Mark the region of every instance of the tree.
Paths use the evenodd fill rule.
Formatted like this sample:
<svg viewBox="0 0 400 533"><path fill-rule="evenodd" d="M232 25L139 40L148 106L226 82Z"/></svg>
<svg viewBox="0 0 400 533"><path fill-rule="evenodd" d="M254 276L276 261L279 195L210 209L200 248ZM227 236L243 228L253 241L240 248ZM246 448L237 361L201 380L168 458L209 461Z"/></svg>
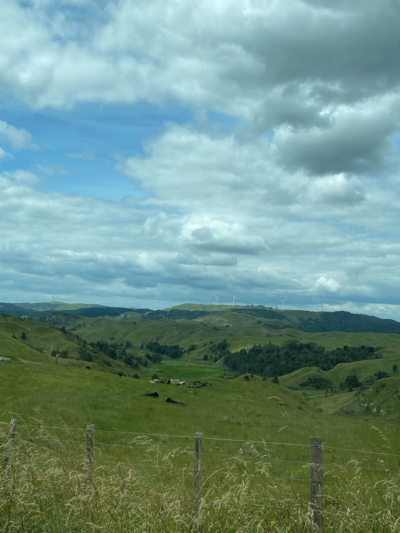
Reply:
<svg viewBox="0 0 400 533"><path fill-rule="evenodd" d="M208 356L206 353L203 357L203 360L206 361L208 360Z"/></svg>
<svg viewBox="0 0 400 533"><path fill-rule="evenodd" d="M277 375L275 375L272 380L273 383L275 384L279 384L279 379Z"/></svg>
<svg viewBox="0 0 400 533"><path fill-rule="evenodd" d="M135 362L132 356L125 355L124 362L127 365L133 368L135 367Z"/></svg>
<svg viewBox="0 0 400 533"><path fill-rule="evenodd" d="M358 379L358 377L354 374L346 377L344 384L348 388L349 392L352 392L354 388L362 386Z"/></svg>
<svg viewBox="0 0 400 533"><path fill-rule="evenodd" d="M397 364L394 364L392 368L393 372L396 373L398 372L398 368Z"/></svg>
<svg viewBox="0 0 400 533"><path fill-rule="evenodd" d="M90 352L85 352L87 351L83 349L79 349L79 351L80 359L87 362L93 362L93 358Z"/></svg>
<svg viewBox="0 0 400 533"><path fill-rule="evenodd" d="M26 333L24 332L22 332L21 336L21 340L25 341L26 339L27 341Z"/></svg>

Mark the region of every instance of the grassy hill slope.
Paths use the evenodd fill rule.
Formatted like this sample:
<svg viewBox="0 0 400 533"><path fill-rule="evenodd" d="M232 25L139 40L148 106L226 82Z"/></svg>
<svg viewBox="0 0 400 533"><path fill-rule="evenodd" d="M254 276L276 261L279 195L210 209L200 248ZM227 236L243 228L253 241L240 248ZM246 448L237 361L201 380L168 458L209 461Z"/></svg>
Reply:
<svg viewBox="0 0 400 533"><path fill-rule="evenodd" d="M105 371L118 372L122 371L128 374L133 374L133 370L125 365L122 361L112 359L89 345L77 335L71 332L64 332L57 328L42 322L23 320L17 317L6 315L0 313L0 356L9 358L14 362L22 360L37 362L48 362L55 365L55 352L62 356L58 358L58 365L63 361L71 366L77 365L98 364L96 368ZM54 357L49 357L51 349Z"/></svg>
<svg viewBox="0 0 400 533"><path fill-rule="evenodd" d="M250 381L238 380L211 380L212 385L201 389L152 384L148 381L123 378L107 373L90 372L80 368L44 364L40 365L1 365L3 398L8 397L9 415L14 412L27 423L38 416L47 426L58 425L62 422L71 427L85 428L88 423L96 424L100 442L109 436L101 430L127 431L174 435L193 435L197 431L202 431L208 437L222 437L236 439L273 440L308 444L310 435L318 434L333 446L371 448L383 445L378 434L370 430L371 425L378 425L393 442L398 454L400 445L397 438L398 426L390 424L383 419L371 421L367 419L352 420L333 417L310 409L302 396L281 386L259 380ZM184 409L165 403L168 395L188 405ZM160 395L159 399L147 398L142 394L157 391ZM119 440L126 441L126 437L122 435Z"/></svg>

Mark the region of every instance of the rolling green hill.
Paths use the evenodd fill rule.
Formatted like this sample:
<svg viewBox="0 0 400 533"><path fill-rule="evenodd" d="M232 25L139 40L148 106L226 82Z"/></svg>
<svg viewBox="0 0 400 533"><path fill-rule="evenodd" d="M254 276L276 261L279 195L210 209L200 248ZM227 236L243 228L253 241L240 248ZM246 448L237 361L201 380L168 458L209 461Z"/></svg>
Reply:
<svg viewBox="0 0 400 533"><path fill-rule="evenodd" d="M379 416L358 400L362 391L381 391L380 404L384 416L396 420L400 409L395 399L398 376L393 370L395 365L400 366L400 336L394 332L400 325L396 322L346 313L312 313L304 311L283 311L257 306L238 307L226 306L186 304L161 311L142 309L109 308L84 304L52 303L28 304L38 314L29 321L0 315L0 334L3 339L3 357L8 357L43 362L46 357L54 365L54 359L48 357L50 349L67 354L62 364L81 365L90 362L103 371L148 379L155 373L167 378L192 379L211 379L237 376L236 372L229 372L224 363L226 354L250 349L254 345L266 346L270 343L283 348L289 340L301 343L314 343L329 352L347 345L350 349L365 346L379 350L379 357L340 363L325 371L311 365L279 377L280 384L292 390L294 395L306 394L308 405L328 412L356 416ZM174 360L166 355L156 355L152 345L159 346L159 353L166 354L171 346L179 347L180 359ZM348 377L354 375L363 386L349 393L345 384ZM334 325L355 331L330 331ZM379 388L385 379L389 379L387 387ZM377 373L383 373L380 378L376 378Z"/></svg>
<svg viewBox="0 0 400 533"><path fill-rule="evenodd" d="M88 344L74 333L59 329L45 323L21 319L13 316L0 313L0 356L9 359L12 363L25 362L36 362L54 365L58 353L57 365L83 366L89 363L98 370L117 373L122 371L129 375L133 373L132 369L119 360L114 360L101 351Z"/></svg>
<svg viewBox="0 0 400 533"><path fill-rule="evenodd" d="M184 313L197 313L197 317L183 318L181 313L147 317L135 309L117 316L89 317L57 312L24 319L0 313L0 441L0 458L2 462L10 418L18 419L17 444L27 451L13 455L13 495L18 494L19 506L14 504L10 491L1 489L3 494L10 494L7 505L13 505L14 518L37 503L39 488L46 478L59 482L58 493L53 482L41 493L41 499L52 504L42 507L46 522L53 524L57 502L76 505L76 493L82 502L86 498L88 463L84 462L87 424L95 424L94 468L93 481L96 488L120 475L116 486L108 491L112 513L120 510L120 493L131 503L140 494L142 504L148 505L154 495L180 488L173 500L181 502L183 518L192 508L193 435L203 433L204 499L227 506L227 494L231 494L235 511L243 487L253 487L255 494L242 504L247 510L261 496L281 509L283 500L288 506L281 516L289 516L298 501L308 513L309 484L310 436L323 438L327 510L336 510L341 487L349 487L341 507L346 521L349 502L354 495L364 495L356 501L376 502L374 516L383 509L393 493L394 473L399 470L400 442L398 438L400 418L400 337L397 333L307 332L293 327L293 320L270 318L228 308L199 316L196 309L183 309ZM303 366L294 372L279 376L279 382L246 372L241 375L228 371L224 363L230 354L244 349L247 356L255 344L262 350L270 343L277 348L273 352L290 367L292 351L298 346L296 365L306 343L310 358L303 358L304 365L317 361L326 371L316 366ZM128 479L137 480L139 491L125 492ZM71 487L71 480L80 480L67 498L65 488ZM265 523L274 528L275 509ZM3 504L0 517L6 525L8 516ZM349 361L337 363L344 352L350 354ZM385 483L388 489L383 495L375 491ZM168 383L169 378L181 379L182 384ZM60 531L71 531L67 509L67 528ZM159 513L163 506L154 508L151 514ZM360 516L364 516L364 507L359 503ZM326 367L325 353L332 363ZM167 402L168 397L184 405ZM61 354L56 365L55 351ZM154 382L155 373L163 382ZM277 322L291 327L275 327Z"/></svg>

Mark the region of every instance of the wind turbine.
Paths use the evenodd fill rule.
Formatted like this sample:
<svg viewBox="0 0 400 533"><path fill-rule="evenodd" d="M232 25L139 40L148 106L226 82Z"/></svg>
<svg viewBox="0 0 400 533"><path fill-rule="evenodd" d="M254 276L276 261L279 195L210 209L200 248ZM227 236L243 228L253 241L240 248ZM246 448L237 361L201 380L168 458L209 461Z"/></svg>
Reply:
<svg viewBox="0 0 400 533"><path fill-rule="evenodd" d="M220 298L216 297L216 305L218 305L219 299Z"/></svg>
<svg viewBox="0 0 400 533"><path fill-rule="evenodd" d="M235 299L239 299L237 297L233 296L233 308L235 305Z"/></svg>
<svg viewBox="0 0 400 533"><path fill-rule="evenodd" d="M282 303L282 310L284 310L284 305L287 299L286 297L284 300L280 300Z"/></svg>
<svg viewBox="0 0 400 533"><path fill-rule="evenodd" d="M1 300L3 300L4 295L8 293L5 292L1 294Z"/></svg>

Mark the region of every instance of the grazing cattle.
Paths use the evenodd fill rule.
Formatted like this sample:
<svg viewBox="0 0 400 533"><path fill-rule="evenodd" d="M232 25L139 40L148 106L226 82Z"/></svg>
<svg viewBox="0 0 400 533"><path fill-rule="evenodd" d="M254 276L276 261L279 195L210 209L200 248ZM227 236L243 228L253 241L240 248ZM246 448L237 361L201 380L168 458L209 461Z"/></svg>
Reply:
<svg viewBox="0 0 400 533"><path fill-rule="evenodd" d="M87 367L85 368L90 370L90 366L85 366Z"/></svg>
<svg viewBox="0 0 400 533"><path fill-rule="evenodd" d="M211 386L211 383L198 381L193 381L192 384L192 386L187 387L190 388L197 388L197 389L205 387Z"/></svg>
<svg viewBox="0 0 400 533"><path fill-rule="evenodd" d="M166 401L167 403L171 403L176 405L185 406L187 405L181 402L176 401L175 402L172 398L168 397Z"/></svg>
<svg viewBox="0 0 400 533"><path fill-rule="evenodd" d="M154 392L152 393L147 393L143 394L143 396L154 397L154 398L158 398L159 396L158 392Z"/></svg>

